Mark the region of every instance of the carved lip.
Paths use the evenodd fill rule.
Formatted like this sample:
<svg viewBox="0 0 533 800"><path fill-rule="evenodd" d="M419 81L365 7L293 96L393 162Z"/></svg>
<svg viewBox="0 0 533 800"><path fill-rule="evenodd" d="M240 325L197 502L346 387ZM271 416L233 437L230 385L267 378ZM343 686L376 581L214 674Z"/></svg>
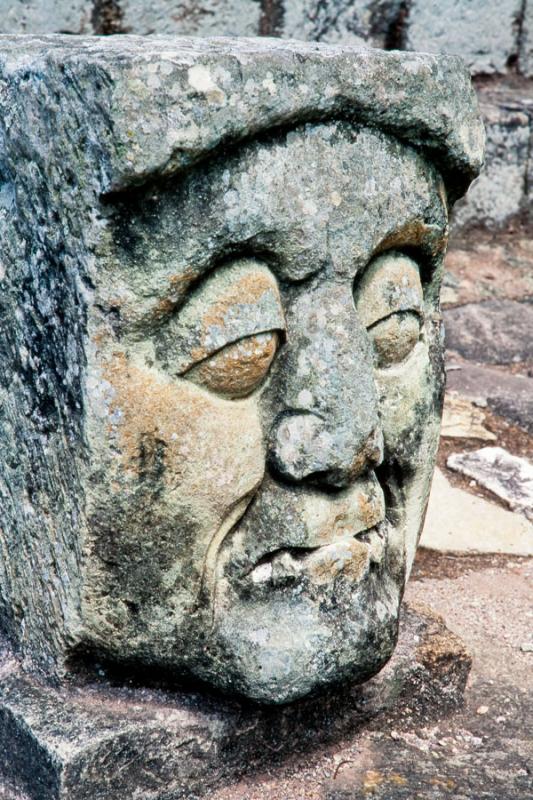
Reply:
<svg viewBox="0 0 533 800"><path fill-rule="evenodd" d="M315 583L327 583L341 573L356 580L360 579L367 572L371 563L379 564L383 558L386 535L386 529L383 523L379 524L352 535L346 534L327 543L314 547L296 547L292 546L277 548L263 555L243 576L255 584L282 586L297 582L305 576L309 578Z"/></svg>

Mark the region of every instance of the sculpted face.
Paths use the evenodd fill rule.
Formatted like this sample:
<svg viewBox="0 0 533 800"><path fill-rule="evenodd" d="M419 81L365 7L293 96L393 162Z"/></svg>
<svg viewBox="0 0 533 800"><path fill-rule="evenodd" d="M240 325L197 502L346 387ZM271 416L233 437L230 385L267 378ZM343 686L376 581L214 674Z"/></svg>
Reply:
<svg viewBox="0 0 533 800"><path fill-rule="evenodd" d="M411 148L382 133L334 121L256 140L198 166L179 179L125 196L110 207L107 234L99 256L103 276L90 325L94 332L87 387L91 424L87 434L91 451L85 590L81 620L82 648L105 659L171 670L265 702L286 702L341 680L365 680L381 668L394 648L400 601L422 524L438 438L442 377L438 284L447 227L445 194L439 172Z"/></svg>

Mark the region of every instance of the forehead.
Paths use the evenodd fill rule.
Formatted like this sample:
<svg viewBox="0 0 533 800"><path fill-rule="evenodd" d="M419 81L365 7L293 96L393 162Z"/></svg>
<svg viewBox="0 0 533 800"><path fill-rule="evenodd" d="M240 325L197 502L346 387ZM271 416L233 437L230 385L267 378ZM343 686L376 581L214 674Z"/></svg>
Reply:
<svg viewBox="0 0 533 800"><path fill-rule="evenodd" d="M325 267L353 276L375 252L386 246L425 246L435 249L440 248L447 221L443 184L437 170L416 151L381 132L343 123L330 123L303 127L254 141L200 165L186 175L163 186L151 187L119 200L114 209L108 239L111 272L122 278L135 293L156 296L172 285L184 291L188 282L233 254L263 254L283 280L299 280Z"/></svg>

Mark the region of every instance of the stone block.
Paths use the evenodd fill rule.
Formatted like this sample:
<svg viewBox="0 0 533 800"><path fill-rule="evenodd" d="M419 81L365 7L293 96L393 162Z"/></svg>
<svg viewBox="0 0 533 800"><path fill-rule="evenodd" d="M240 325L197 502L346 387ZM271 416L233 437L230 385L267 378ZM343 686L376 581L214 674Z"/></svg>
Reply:
<svg viewBox="0 0 533 800"><path fill-rule="evenodd" d="M424 528L420 542L421 547L445 553L504 553L517 556L533 556L533 524L522 515L505 509L474 494L452 486L442 472L436 468Z"/></svg>
<svg viewBox="0 0 533 800"><path fill-rule="evenodd" d="M10 800L103 800L119 800L137 796L147 800L180 800L208 796L215 787L230 784L252 769L264 769L299 750L319 749L339 740L354 741L370 722L400 718L408 706L410 714L426 721L435 720L461 706L472 660L459 639L428 608L406 607L396 654L380 675L362 687L348 686L331 691L323 697L271 710L193 693L174 692L162 687L119 686L112 680L80 678L59 689L48 687L24 674L10 652L3 646L0 657L0 768Z"/></svg>
<svg viewBox="0 0 533 800"><path fill-rule="evenodd" d="M488 89L479 91L480 106L487 132L486 161L482 172L470 189L467 196L456 206L453 216L454 229L482 226L495 229L503 226L515 216L529 209L532 201L527 174L530 167L529 153L532 132L533 102L528 88L512 90L503 85L499 90Z"/></svg>
<svg viewBox="0 0 533 800"><path fill-rule="evenodd" d="M173 0L159 0L153 3L148 3L144 0L121 0L116 5L120 10L119 24L122 32L141 34L170 34L184 36L254 36L259 34L261 21L263 13L261 3L256 0L196 0L186 2Z"/></svg>
<svg viewBox="0 0 533 800"><path fill-rule="evenodd" d="M61 33L76 34L87 34L93 32L92 21L94 3L86 0L0 0L0 33L23 34Z"/></svg>
<svg viewBox="0 0 533 800"><path fill-rule="evenodd" d="M529 0L525 3L521 34L519 57L519 69L520 73L529 78L533 78L533 4Z"/></svg>
<svg viewBox="0 0 533 800"><path fill-rule="evenodd" d="M474 74L486 74L503 73L516 61L518 54L518 21L522 12L522 0L509 0L505 3L498 0L445 0L437 5L423 0L413 0L409 5L409 16L407 25L406 48L419 51L452 53L461 56Z"/></svg>
<svg viewBox="0 0 533 800"><path fill-rule="evenodd" d="M533 304L526 302L522 303L512 300L498 299L469 304L444 311L447 349L458 353L465 358L487 364L508 364L531 361L533 354L532 336L533 326Z"/></svg>
<svg viewBox="0 0 533 800"><path fill-rule="evenodd" d="M484 401L497 414L513 422L533 434L533 378L522 375L514 375L506 371L498 370L469 363L461 363L447 373L447 387L451 390L459 392L465 396Z"/></svg>

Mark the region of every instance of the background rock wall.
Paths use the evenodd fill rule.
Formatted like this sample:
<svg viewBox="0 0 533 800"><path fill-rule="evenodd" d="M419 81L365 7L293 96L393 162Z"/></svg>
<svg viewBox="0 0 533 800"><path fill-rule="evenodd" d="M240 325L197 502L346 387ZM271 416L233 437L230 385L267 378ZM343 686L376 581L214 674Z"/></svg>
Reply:
<svg viewBox="0 0 533 800"><path fill-rule="evenodd" d="M349 0L149 0L0 0L0 33L43 33L64 32L73 34L160 33L183 35L269 35L334 43L352 43L392 49L453 52L461 55L470 66L479 94L488 132L487 161L485 172L456 212L456 231L482 226L494 230L507 228L518 220L531 222L533 201L533 169L530 156L533 138L533 0Z"/></svg>

